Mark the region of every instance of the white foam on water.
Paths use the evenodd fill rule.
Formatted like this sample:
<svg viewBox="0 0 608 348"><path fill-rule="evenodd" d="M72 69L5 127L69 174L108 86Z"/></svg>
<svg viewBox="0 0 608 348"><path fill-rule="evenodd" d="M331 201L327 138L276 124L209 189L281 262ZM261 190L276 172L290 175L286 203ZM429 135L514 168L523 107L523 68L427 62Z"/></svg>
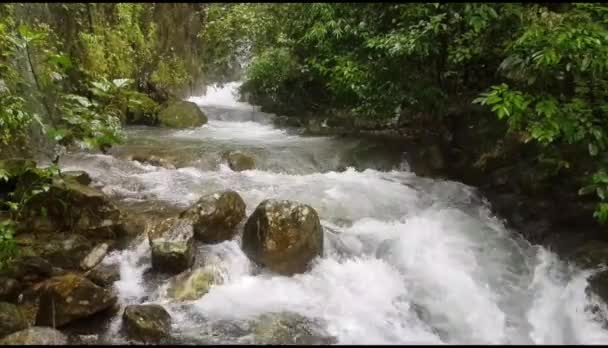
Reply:
<svg viewBox="0 0 608 348"><path fill-rule="evenodd" d="M322 321L327 332L343 344L593 344L608 342L608 333L589 311L590 306L597 305L605 312L605 305L585 295L589 272L577 270L559 260L556 255L541 247L531 245L493 216L474 189L456 182L420 178L406 169L384 172L375 170L290 174L261 170L234 172L224 165L213 171L204 171L193 167L170 169L138 165L105 156L92 155L79 163L99 182L104 183L106 192L120 199L162 200L181 207L187 207L202 195L229 188L238 192L246 202L248 215L266 198L290 199L308 204L317 211L325 227L325 255L315 260L310 271L290 277L278 276L265 271L258 274L241 249L239 239L199 247L197 257L219 269L224 280L195 302L175 303L161 295L153 300L165 305L174 317L177 329L202 339L211 333L205 323L222 320L235 321L249 320L263 313L289 311ZM123 304L136 303L150 294L143 280L144 271L149 267L149 247L145 238L126 250L110 254L104 262L121 264L121 280L114 285ZM264 137L286 140L291 136L267 125L214 120L200 129L174 132L170 137L202 138L206 141L246 141L272 143ZM189 99L203 105L219 105L244 108L228 95L227 89L211 90L207 96ZM319 144L302 142L302 146L314 147ZM237 337L226 337L225 341L236 342ZM156 291L166 284L155 284ZM71 169L79 169L77 164L71 163ZM282 156L278 148L274 156Z"/></svg>

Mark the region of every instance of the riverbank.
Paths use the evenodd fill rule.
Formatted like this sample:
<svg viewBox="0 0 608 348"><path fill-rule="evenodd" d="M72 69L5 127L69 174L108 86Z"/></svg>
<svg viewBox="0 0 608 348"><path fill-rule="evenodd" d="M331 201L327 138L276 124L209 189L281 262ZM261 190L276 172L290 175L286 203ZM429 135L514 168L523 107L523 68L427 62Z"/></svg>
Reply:
<svg viewBox="0 0 608 348"><path fill-rule="evenodd" d="M407 125L398 121L357 124L345 116L332 119L333 124L327 121L329 117L280 116L275 121L276 125L297 127L303 134L314 135L355 136L385 139L388 146L399 146L407 149L407 159L416 175L451 179L478 188L481 194L488 199L494 213L504 219L507 226L520 232L530 243L542 245L566 257L590 241L608 241L606 230L593 217L595 201L586 197L578 195L578 183L570 179L567 172L548 173L539 163L538 152L533 146L506 134L505 126L491 114L483 115L483 111L468 106L466 111L451 114L441 123L434 123L428 119L412 117Z"/></svg>

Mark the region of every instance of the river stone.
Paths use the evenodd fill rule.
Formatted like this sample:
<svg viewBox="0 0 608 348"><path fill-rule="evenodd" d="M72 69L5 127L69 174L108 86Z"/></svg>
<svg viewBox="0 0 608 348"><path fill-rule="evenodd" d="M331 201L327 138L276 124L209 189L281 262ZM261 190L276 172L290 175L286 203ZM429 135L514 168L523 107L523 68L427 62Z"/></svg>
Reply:
<svg viewBox="0 0 608 348"><path fill-rule="evenodd" d="M80 264L80 267L85 271L93 268L101 262L107 253L109 247L107 243L102 243L97 246L84 258Z"/></svg>
<svg viewBox="0 0 608 348"><path fill-rule="evenodd" d="M207 117L199 107L194 103L186 101L172 101L162 110L161 110L158 116L160 125L172 128L180 128L199 127L207 123Z"/></svg>
<svg viewBox="0 0 608 348"><path fill-rule="evenodd" d="M296 313L286 312L270 313L264 314L256 318L252 325L254 344L265 345L326 345L338 343L336 339L326 334L319 324L311 320Z"/></svg>
<svg viewBox="0 0 608 348"><path fill-rule="evenodd" d="M92 269L88 272L87 276L91 281L100 286L104 287L108 287L112 285L116 281L120 280L120 269L118 264L107 265L103 264L99 264Z"/></svg>
<svg viewBox="0 0 608 348"><path fill-rule="evenodd" d="M322 255L323 247L323 231L316 211L308 205L285 200L271 200L261 202L247 221L244 230L242 245L243 250L250 259L260 265L280 274L287 275L305 272L310 261L316 257Z"/></svg>
<svg viewBox="0 0 608 348"><path fill-rule="evenodd" d="M146 343L159 343L170 334L171 326L171 318L168 312L162 306L155 304L147 305L131 305L126 307L123 316L123 323L127 334L129 338Z"/></svg>
<svg viewBox="0 0 608 348"><path fill-rule="evenodd" d="M192 266L194 262L194 240L193 224L191 220L187 219L182 219L175 217L171 217L148 229L148 237L151 248L152 264L152 268L159 271L169 273L178 273L183 271Z"/></svg>
<svg viewBox="0 0 608 348"><path fill-rule="evenodd" d="M27 328L28 325L25 317L18 307L13 304L4 302L0 302L0 337L3 337L23 329Z"/></svg>
<svg viewBox="0 0 608 348"><path fill-rule="evenodd" d="M34 326L14 333L0 340L0 345L67 345L67 337L58 330L48 327L38 327Z"/></svg>
<svg viewBox="0 0 608 348"><path fill-rule="evenodd" d="M255 161L254 157L248 154L244 153L240 151L231 151L223 154L223 159L227 161L229 168L234 171L239 171L250 170L255 169Z"/></svg>
<svg viewBox="0 0 608 348"><path fill-rule="evenodd" d="M83 185L87 186L91 184L92 180L89 174L85 171L78 170L76 171L68 171L62 172L63 177L64 176L73 178L75 181Z"/></svg>
<svg viewBox="0 0 608 348"><path fill-rule="evenodd" d="M120 213L117 207L98 189L83 185L71 177L54 177L48 191L36 195L25 205L24 209L26 229L33 231L50 233L58 231L70 231L96 238L109 238L114 237L123 230L120 221Z"/></svg>
<svg viewBox="0 0 608 348"><path fill-rule="evenodd" d="M167 295L172 298L179 301L189 301L198 299L207 293L219 277L210 269L200 268L195 269L195 270L183 273L172 279L167 290Z"/></svg>
<svg viewBox="0 0 608 348"><path fill-rule="evenodd" d="M192 207L181 215L182 218L190 219L193 223L194 232L197 239L205 243L216 243L232 239L237 232L236 226L244 219L246 206L239 194L234 191L228 190L229 191L219 192L204 196Z"/></svg>
<svg viewBox="0 0 608 348"><path fill-rule="evenodd" d="M103 288L98 286L89 280L79 275L72 273L66 275L54 277L44 282L40 288L40 292L39 307L36 319L36 325L60 327L72 321L87 317L112 307L116 303L117 299L112 292Z"/></svg>

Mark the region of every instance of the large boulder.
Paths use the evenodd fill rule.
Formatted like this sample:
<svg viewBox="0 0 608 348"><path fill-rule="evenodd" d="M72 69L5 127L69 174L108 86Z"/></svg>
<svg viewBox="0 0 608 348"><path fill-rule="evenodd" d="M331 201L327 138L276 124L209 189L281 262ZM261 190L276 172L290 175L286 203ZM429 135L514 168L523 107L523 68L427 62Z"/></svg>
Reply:
<svg viewBox="0 0 608 348"><path fill-rule="evenodd" d="M40 295L38 312L36 318L36 325L60 327L72 321L87 317L110 308L116 303L117 299L115 295L110 291L98 286L86 278L73 273L51 278L43 283L40 287L39 291Z"/></svg>
<svg viewBox="0 0 608 348"><path fill-rule="evenodd" d="M46 234L38 234L31 247L35 254L39 255L49 261L52 265L72 270L79 270L81 261L94 249L95 244L93 240L82 235L65 233L48 233Z"/></svg>
<svg viewBox="0 0 608 348"><path fill-rule="evenodd" d="M0 340L0 345L67 345L67 337L59 331L50 327L30 327L30 328L16 332Z"/></svg>
<svg viewBox="0 0 608 348"><path fill-rule="evenodd" d="M323 232L317 212L310 206L291 201L270 199L260 203L245 224L242 245L243 250L250 259L260 265L280 274L287 275L305 272L310 261L316 257L322 255L323 247Z"/></svg>
<svg viewBox="0 0 608 348"><path fill-rule="evenodd" d="M158 115L160 125L172 128L181 128L198 127L207 123L207 117L198 106L194 103L186 101L174 101L169 103Z"/></svg>
<svg viewBox="0 0 608 348"><path fill-rule="evenodd" d="M179 301L188 301L195 300L206 294L213 285L221 279L212 269L200 268L195 269L195 270L183 273L171 280L167 292L168 296Z"/></svg>
<svg viewBox="0 0 608 348"><path fill-rule="evenodd" d="M21 330L25 329L28 325L25 317L18 307L13 304L4 302L0 302L0 338Z"/></svg>
<svg viewBox="0 0 608 348"><path fill-rule="evenodd" d="M234 191L228 190L229 191L219 192L204 196L188 210L181 214L181 218L186 218L193 222L195 237L205 243L217 243L233 238L237 231L236 226L244 219L246 206L239 194Z"/></svg>
<svg viewBox="0 0 608 348"><path fill-rule="evenodd" d="M286 312L279 313L269 313L261 315L252 323L254 344L261 345L328 345L337 343L337 339L326 334L319 323L304 317L296 313Z"/></svg>
<svg viewBox="0 0 608 348"><path fill-rule="evenodd" d="M155 270L167 273L178 273L183 271L192 266L194 262L194 240L193 223L188 219L181 219L176 217L172 217L164 220L158 225L149 225L148 232L148 236L151 249L152 266Z"/></svg>
<svg viewBox="0 0 608 348"><path fill-rule="evenodd" d="M126 307L123 316L123 322L125 330L129 338L146 343L159 343L165 338L169 336L171 328L171 318L168 312L162 306L153 304L147 305L131 305Z"/></svg>
<svg viewBox="0 0 608 348"><path fill-rule="evenodd" d="M117 207L98 189L81 184L76 177L67 176L53 178L48 190L33 197L24 207L24 222L28 230L40 232L72 231L96 238L113 238L123 231L120 221L120 213Z"/></svg>
<svg viewBox="0 0 608 348"><path fill-rule="evenodd" d="M230 151L223 154L222 158L226 161L230 169L234 171L239 171L250 170L255 169L255 160L253 156L249 154L244 153L240 151Z"/></svg>

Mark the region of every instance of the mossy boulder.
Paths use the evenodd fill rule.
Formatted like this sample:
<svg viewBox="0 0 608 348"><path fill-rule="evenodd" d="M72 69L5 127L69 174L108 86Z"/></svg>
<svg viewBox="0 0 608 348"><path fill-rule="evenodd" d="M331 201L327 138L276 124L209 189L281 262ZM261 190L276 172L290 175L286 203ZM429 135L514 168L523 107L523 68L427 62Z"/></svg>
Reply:
<svg viewBox="0 0 608 348"><path fill-rule="evenodd" d="M71 231L96 238L112 238L122 233L122 225L120 221L120 211L100 190L81 184L76 178L68 177L55 177L47 190L33 197L24 208L24 217L23 221L27 230L41 232Z"/></svg>
<svg viewBox="0 0 608 348"><path fill-rule="evenodd" d="M96 285L88 279L73 273L51 278L43 283L39 288L40 295L38 312L36 318L36 325L43 326L53 326L60 327L73 321L87 317L110 308L116 303L117 297L110 291Z"/></svg>
<svg viewBox="0 0 608 348"><path fill-rule="evenodd" d="M162 109L158 115L160 125L172 128L182 128L199 127L207 123L207 117L199 107L194 103L186 101L170 101L163 110Z"/></svg>
<svg viewBox="0 0 608 348"><path fill-rule="evenodd" d="M162 221L160 224L152 226L148 228L148 236L151 249L152 266L155 270L166 273L180 273L193 265L194 261L194 239L193 224L191 220L172 217Z"/></svg>
<svg viewBox="0 0 608 348"><path fill-rule="evenodd" d="M337 339L326 334L319 323L302 316L296 313L286 312L280 312L278 313L269 313L261 315L252 323L254 344L265 345L327 345L337 343Z"/></svg>
<svg viewBox="0 0 608 348"><path fill-rule="evenodd" d="M211 287L221 279L212 269L200 268L195 269L195 270L183 273L171 280L167 292L168 296L179 301L189 301L198 299L207 293Z"/></svg>
<svg viewBox="0 0 608 348"><path fill-rule="evenodd" d="M0 302L0 338L21 330L25 329L28 325L25 317L21 311L16 305L9 303L4 302Z"/></svg>
<svg viewBox="0 0 608 348"><path fill-rule="evenodd" d="M239 171L250 170L255 169L255 160L253 156L249 154L239 151L230 151L223 154L222 158L226 161L228 165L231 170L241 172Z"/></svg>
<svg viewBox="0 0 608 348"><path fill-rule="evenodd" d="M16 332L0 340L0 345L67 345L67 337L59 331L50 327L31 327L17 332Z"/></svg>
<svg viewBox="0 0 608 348"><path fill-rule="evenodd" d="M131 102L128 108L126 116L126 123L134 125L144 125L153 126L158 123L158 112L160 107L158 103L148 96L142 93L138 93L135 97L136 102Z"/></svg>
<svg viewBox="0 0 608 348"><path fill-rule="evenodd" d="M103 264L99 264L86 273L87 278L96 284L103 287L108 287L112 285L116 281L120 280L120 268L118 264L113 264L109 265Z"/></svg>
<svg viewBox="0 0 608 348"><path fill-rule="evenodd" d="M159 343L165 338L169 336L171 328L171 318L168 312L162 306L153 304L147 305L131 305L126 307L123 316L123 324L128 337L135 340L146 343Z"/></svg>
<svg viewBox="0 0 608 348"><path fill-rule="evenodd" d="M317 212L310 206L292 201L268 199L260 203L245 224L242 245L243 251L251 260L260 265L280 274L287 275L305 272L310 261L316 257L322 255L323 247L323 232Z"/></svg>
<svg viewBox="0 0 608 348"><path fill-rule="evenodd" d="M246 212L245 213L246 206L239 194L231 190L221 192L218 192L201 197L191 208L181 214L181 217L193 222L194 233L196 238L205 243L217 243L233 238L237 231L235 227L245 218Z"/></svg>

